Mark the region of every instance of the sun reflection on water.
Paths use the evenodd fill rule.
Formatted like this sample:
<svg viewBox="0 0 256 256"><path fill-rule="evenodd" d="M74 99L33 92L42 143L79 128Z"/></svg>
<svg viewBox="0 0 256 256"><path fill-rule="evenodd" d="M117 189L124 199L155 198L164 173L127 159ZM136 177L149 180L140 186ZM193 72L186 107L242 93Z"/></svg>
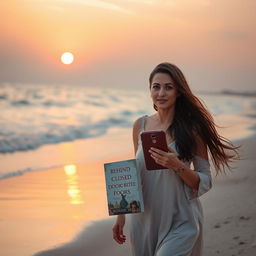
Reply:
<svg viewBox="0 0 256 256"><path fill-rule="evenodd" d="M84 204L84 202L81 195L81 191L79 187L79 184L77 172L77 166L75 165L65 165L64 168L65 173L67 176L67 181L68 187L67 194L69 195L70 199L70 203L74 205Z"/></svg>

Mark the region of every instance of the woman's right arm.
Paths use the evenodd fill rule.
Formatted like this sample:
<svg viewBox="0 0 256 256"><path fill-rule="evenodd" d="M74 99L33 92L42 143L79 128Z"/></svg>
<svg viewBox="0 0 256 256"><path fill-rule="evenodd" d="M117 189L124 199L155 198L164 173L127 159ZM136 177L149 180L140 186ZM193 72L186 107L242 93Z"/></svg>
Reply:
<svg viewBox="0 0 256 256"><path fill-rule="evenodd" d="M113 233L113 238L117 243L122 244L125 242L126 238L127 237L123 234L123 230L125 223L125 216L124 214L122 215L118 215L116 219L116 222L112 229ZM136 156L136 154L138 147L138 136L140 129L140 127L141 117L134 122L133 129L133 136L134 152Z"/></svg>
<svg viewBox="0 0 256 256"><path fill-rule="evenodd" d="M116 221L116 222L112 229L113 233L113 238L117 243L122 244L126 241L126 237L123 233L123 229L125 224L125 215L118 215Z"/></svg>

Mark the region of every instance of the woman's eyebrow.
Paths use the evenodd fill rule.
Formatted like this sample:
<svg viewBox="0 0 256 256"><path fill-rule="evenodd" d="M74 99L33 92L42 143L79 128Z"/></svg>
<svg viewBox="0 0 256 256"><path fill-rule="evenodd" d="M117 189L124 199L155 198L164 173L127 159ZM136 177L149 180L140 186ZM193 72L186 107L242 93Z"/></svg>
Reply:
<svg viewBox="0 0 256 256"><path fill-rule="evenodd" d="M169 82L170 83L166 83L163 85L175 85L173 83ZM160 83L154 82L153 85L160 85Z"/></svg>

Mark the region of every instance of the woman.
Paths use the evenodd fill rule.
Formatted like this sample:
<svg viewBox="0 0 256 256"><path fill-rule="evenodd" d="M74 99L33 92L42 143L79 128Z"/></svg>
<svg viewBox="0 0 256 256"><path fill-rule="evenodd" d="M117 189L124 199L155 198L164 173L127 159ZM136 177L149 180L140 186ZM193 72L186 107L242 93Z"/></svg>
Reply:
<svg viewBox="0 0 256 256"><path fill-rule="evenodd" d="M141 180L145 209L143 213L131 215L130 235L133 255L138 256L202 256L202 227L203 217L201 205L198 197L205 193L211 188L212 184L208 154L210 154L217 173L224 170L225 166L230 168L229 163L238 158L237 147L233 146L228 140L222 137L217 133L214 122L210 114L200 101L191 91L182 72L175 65L168 63L160 63L152 72L149 79L151 96L156 113L150 116L144 116L135 121L133 128L133 142ZM169 153L154 148L150 149L151 156L157 163L167 168L162 170L150 171L146 170L140 138L140 132L150 130L166 130L166 137L169 148ZM125 224L125 215L119 215L113 228L113 238L120 244L124 243L126 238L122 231ZM193 169L190 167L193 162Z"/></svg>

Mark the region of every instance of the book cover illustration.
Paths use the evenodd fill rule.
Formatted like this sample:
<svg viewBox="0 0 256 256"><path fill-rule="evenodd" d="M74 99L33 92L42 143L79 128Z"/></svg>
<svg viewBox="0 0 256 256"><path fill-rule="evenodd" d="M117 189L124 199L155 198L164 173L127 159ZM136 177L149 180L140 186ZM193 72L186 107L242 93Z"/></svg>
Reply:
<svg viewBox="0 0 256 256"><path fill-rule="evenodd" d="M129 160L107 163L104 164L107 195L109 215L114 215L144 212L144 207L141 188L140 180L137 173L136 162L135 158Z"/></svg>

